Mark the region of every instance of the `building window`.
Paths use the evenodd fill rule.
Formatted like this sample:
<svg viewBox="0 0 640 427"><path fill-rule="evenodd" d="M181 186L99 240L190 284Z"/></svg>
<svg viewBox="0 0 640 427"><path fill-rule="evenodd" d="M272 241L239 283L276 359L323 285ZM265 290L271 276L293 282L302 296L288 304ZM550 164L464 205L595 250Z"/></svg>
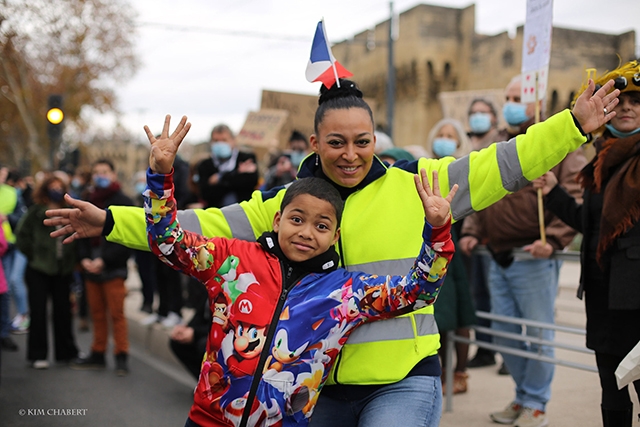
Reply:
<svg viewBox="0 0 640 427"><path fill-rule="evenodd" d="M558 103L558 94L556 90L553 90L552 93L550 103L550 109L552 113L555 113L557 111Z"/></svg>
<svg viewBox="0 0 640 427"><path fill-rule="evenodd" d="M514 57L512 50L508 50L503 53L502 58L502 63L503 67L510 67L513 65Z"/></svg>
<svg viewBox="0 0 640 427"><path fill-rule="evenodd" d="M573 91L571 91L569 97L567 105L567 108L571 108L571 105L575 96L575 92Z"/></svg>

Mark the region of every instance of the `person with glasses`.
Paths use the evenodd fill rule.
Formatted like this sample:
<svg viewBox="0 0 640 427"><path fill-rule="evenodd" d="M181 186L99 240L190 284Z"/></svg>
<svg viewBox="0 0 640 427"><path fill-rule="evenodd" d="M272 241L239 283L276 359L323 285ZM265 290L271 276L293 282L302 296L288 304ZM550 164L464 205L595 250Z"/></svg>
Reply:
<svg viewBox="0 0 640 427"><path fill-rule="evenodd" d="M583 191L581 204L570 196L552 173L546 174L533 184L544 190L546 207L560 217L563 221L583 234L581 245L581 274L578 297L585 300L587 322L586 327L586 346L594 351L602 390L601 405L603 426L631 427L633 419L633 406L627 386L619 390L614 372L622 360L640 340L640 287L637 279L640 268L640 63L631 61L596 80L599 85L614 78L615 86L620 91L619 104L612 110L617 114L610 122L597 130L593 135L600 135L594 142L596 155L579 173L578 178ZM640 381L634 381L634 389L640 396ZM608 114L611 110L604 108L602 114Z"/></svg>

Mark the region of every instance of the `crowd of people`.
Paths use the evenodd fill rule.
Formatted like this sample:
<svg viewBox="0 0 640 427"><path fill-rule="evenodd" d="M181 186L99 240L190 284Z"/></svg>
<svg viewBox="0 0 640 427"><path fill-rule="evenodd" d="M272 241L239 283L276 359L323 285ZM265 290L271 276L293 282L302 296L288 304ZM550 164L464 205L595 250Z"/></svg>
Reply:
<svg viewBox="0 0 640 427"><path fill-rule="evenodd" d="M18 350L10 334L28 332L27 360L36 370L49 367L47 320L51 299L55 360L76 369L105 369L111 322L115 373L127 376L129 344L124 304L129 259L135 260L142 285L143 325L160 324L169 331L169 346L198 384L186 426L251 423L263 417L273 423L290 422L316 427L412 425L438 426L441 417L443 385L451 382L454 394L481 389L467 369L497 364L495 352L482 348L469 360L469 344L455 342L453 378L444 376L447 331L471 338L477 310L552 324L561 262L553 257L582 232L580 296L586 296L587 346L595 350L602 391L603 426L631 426L632 406L626 389L616 389L614 368L640 339L640 329L625 327L640 321L640 297L631 272L637 259L640 197L637 193L640 123L640 66L633 61L583 87L571 108L546 118L543 103L521 103L519 76L507 85L502 116L508 127L500 130L497 110L489 99L475 99L469 104L467 124L448 118L436 123L422 147L400 147L378 136L371 111L356 83L345 79L330 88L322 87L311 137L295 132L261 169L257 156L247 147L238 146L231 128L221 123L211 130L210 155L194 165L179 157L177 149L191 126L184 117L171 134L168 116L161 134L146 133L151 144L150 169L135 176L135 194L124 195L113 163L103 158L69 176L59 171L25 179L3 167L0 173L0 213L3 225L0 243L4 272L0 271L0 337L3 350ZM547 426L554 364L502 353L503 369L515 382L514 398L504 409L486 414L496 423L526 427ZM75 343L74 310L93 330L91 347L83 354ZM553 347L496 337L495 344L553 357ZM489 325L496 331L521 335L518 325L494 321ZM580 147L597 134L595 158L589 160ZM529 327L525 334L553 341L553 332ZM545 197L545 211L538 217L538 187ZM512 255L520 247L532 255L525 260ZM491 255L478 255L473 249L485 244ZM183 319L185 304L196 311L190 319ZM294 316L310 324L306 326L286 322ZM491 337L475 334L476 340L492 341ZM438 216L428 209L436 203Z"/></svg>

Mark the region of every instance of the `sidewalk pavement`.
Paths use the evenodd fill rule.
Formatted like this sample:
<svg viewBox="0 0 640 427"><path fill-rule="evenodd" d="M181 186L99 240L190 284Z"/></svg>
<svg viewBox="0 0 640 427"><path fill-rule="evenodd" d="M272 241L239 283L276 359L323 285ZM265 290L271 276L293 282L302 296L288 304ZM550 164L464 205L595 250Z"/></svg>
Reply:
<svg viewBox="0 0 640 427"><path fill-rule="evenodd" d="M514 397L515 384L510 376L501 376L496 373L500 365L499 360L495 366L481 368L469 369L468 393L453 396L452 411L443 413L440 427L452 427L499 426L490 420L488 413L503 409ZM600 390L598 374L563 366L556 366L551 399L547 407L547 413L551 426L564 426L598 427L602 425L600 411ZM195 386L195 382L170 351L168 344L169 331L159 324L143 326L140 322L147 314L139 311L142 304L139 277L132 262L130 278L126 281L129 292L125 302L125 312L129 321L130 339L136 341L149 352L175 368L178 375ZM584 329L585 325L584 304L575 297L579 278L579 267L577 263L565 261L561 270L559 292L556 302L556 324ZM556 358L572 361L595 366L594 356L560 349L556 349ZM563 333L556 333L556 340L578 346L584 346L584 337ZM634 427L640 427L640 405L634 398ZM183 317L187 322L193 314L193 310L183 309ZM470 356L475 354L476 348L471 345Z"/></svg>

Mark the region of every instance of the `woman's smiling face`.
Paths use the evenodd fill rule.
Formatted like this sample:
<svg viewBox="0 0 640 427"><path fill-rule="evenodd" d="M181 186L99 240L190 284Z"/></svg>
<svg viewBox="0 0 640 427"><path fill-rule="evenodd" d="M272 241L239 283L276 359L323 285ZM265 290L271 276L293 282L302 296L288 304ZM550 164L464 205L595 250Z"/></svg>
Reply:
<svg viewBox="0 0 640 427"><path fill-rule="evenodd" d="M347 109L335 109L327 111L318 127L318 133L311 136L310 141L313 151L319 155L321 161L323 173L334 182L344 187L351 188L361 183L370 170L374 156L375 140L373 125L368 112L361 108L354 107Z"/></svg>
<svg viewBox="0 0 640 427"><path fill-rule="evenodd" d="M640 128L640 92L635 91L621 93L619 96L619 102L614 109L616 116L611 119L611 125L617 130L621 132L630 132Z"/></svg>

